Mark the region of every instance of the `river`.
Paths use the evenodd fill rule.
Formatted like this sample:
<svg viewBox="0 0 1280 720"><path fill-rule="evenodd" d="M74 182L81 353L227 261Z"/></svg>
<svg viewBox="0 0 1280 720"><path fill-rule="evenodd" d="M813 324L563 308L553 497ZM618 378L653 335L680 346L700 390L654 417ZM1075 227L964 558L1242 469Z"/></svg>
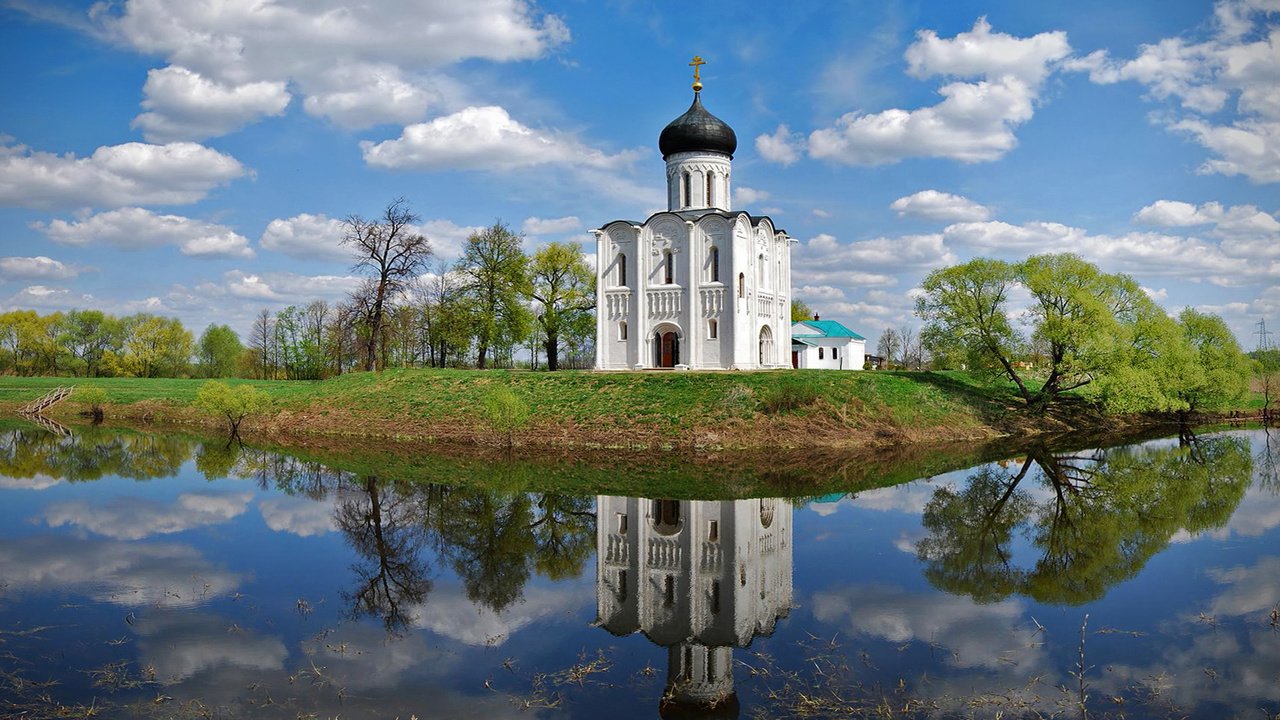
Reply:
<svg viewBox="0 0 1280 720"><path fill-rule="evenodd" d="M696 500L647 497L653 477L638 479L633 496L575 494L477 463L453 484L388 477L222 441L86 428L65 435L15 423L0 429L0 717L280 717L494 718L567 717L989 717L1264 718L1280 713L1280 434L1258 430L1222 430L1102 449L1024 449L994 462L889 486L812 496Z"/></svg>

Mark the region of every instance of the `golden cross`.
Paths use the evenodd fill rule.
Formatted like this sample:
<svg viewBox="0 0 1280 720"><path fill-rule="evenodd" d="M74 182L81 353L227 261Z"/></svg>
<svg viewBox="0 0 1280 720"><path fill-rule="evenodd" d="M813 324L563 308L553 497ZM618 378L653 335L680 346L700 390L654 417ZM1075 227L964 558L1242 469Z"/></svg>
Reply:
<svg viewBox="0 0 1280 720"><path fill-rule="evenodd" d="M700 66L706 64L706 61L699 56L695 55L693 59L688 65L695 67L695 74L694 76L695 82L700 82Z"/></svg>

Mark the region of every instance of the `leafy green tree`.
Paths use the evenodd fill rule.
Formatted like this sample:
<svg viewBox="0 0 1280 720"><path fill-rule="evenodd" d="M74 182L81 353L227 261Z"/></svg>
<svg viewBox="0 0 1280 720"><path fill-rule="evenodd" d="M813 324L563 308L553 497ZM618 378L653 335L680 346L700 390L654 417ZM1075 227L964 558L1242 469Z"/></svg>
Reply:
<svg viewBox="0 0 1280 720"><path fill-rule="evenodd" d="M229 424L229 432L232 437L238 437L238 430L243 420L249 415L259 413L268 408L270 404L270 398L268 394L248 384L229 385L224 382L211 380L201 385L194 403L195 407L208 413L225 417Z"/></svg>
<svg viewBox="0 0 1280 720"><path fill-rule="evenodd" d="M73 399L89 407L89 413L96 424L104 419L104 407L109 400L107 392L98 385L77 386L73 393Z"/></svg>
<svg viewBox="0 0 1280 720"><path fill-rule="evenodd" d="M535 535L530 528L533 523L532 501L526 493L508 494L493 490L456 488L450 495L445 509L438 516L443 555L449 559L454 570L463 582L468 599L499 613L522 598L524 587L529 580L536 551Z"/></svg>
<svg viewBox="0 0 1280 720"><path fill-rule="evenodd" d="M237 333L228 326L210 324L202 334L197 343L197 355L199 362L201 375L207 378L232 377L237 371L245 350Z"/></svg>
<svg viewBox="0 0 1280 720"><path fill-rule="evenodd" d="M64 325L65 329L64 342L69 352L78 362L78 367L86 376L93 377L100 376L103 356L108 351L120 351L123 341L121 324L117 319L98 310L72 310L66 314Z"/></svg>
<svg viewBox="0 0 1280 720"><path fill-rule="evenodd" d="M1221 317L1187 308L1179 315L1179 322L1194 355L1194 373L1188 373L1178 390L1187 410L1195 411L1228 407L1242 399L1248 391L1249 382L1253 373L1252 365L1242 351L1234 335Z"/></svg>
<svg viewBox="0 0 1280 720"><path fill-rule="evenodd" d="M531 265L531 297L539 304L535 312L537 321L544 335L548 370L555 371L559 366L559 348L561 335L567 331L577 317L587 315L595 306L595 276L584 260L581 248L577 243L552 242L536 252Z"/></svg>
<svg viewBox="0 0 1280 720"><path fill-rule="evenodd" d="M138 314L125 319L126 337L123 347L123 354L119 359L119 368L125 374L140 377L180 377L187 372L194 345L192 336L176 318L166 318L148 314Z"/></svg>
<svg viewBox="0 0 1280 720"><path fill-rule="evenodd" d="M1185 341L1155 303L1127 276L1102 273L1097 267L1072 254L1034 256L1016 264L982 258L931 273L922 284L925 293L917 299L916 313L927 323L922 333L925 345L947 356L962 349L971 368L991 370L1013 382L1028 407L1042 412L1072 389L1107 403L1110 408L1129 412L1175 409L1186 402L1176 387L1193 359ZM1011 308L1008 300L1015 289L1026 290L1031 300L1025 309ZM1022 333L1009 318L1020 313L1030 332Z"/></svg>
<svg viewBox="0 0 1280 720"><path fill-rule="evenodd" d="M470 236L456 269L464 281L465 290L469 298L474 320L474 334L477 345L477 366L484 370L492 347L504 341L518 344L522 338L518 331L522 323L527 322L528 311L519 298L528 292L528 260L522 249L522 237L515 234L503 223L496 222L491 226Z"/></svg>
<svg viewBox="0 0 1280 720"><path fill-rule="evenodd" d="M1263 397L1263 415L1264 419L1271 417L1274 412L1273 408L1280 393L1280 349L1271 348L1259 350L1249 354L1254 363L1254 380L1251 387Z"/></svg>
<svg viewBox="0 0 1280 720"><path fill-rule="evenodd" d="M790 304L790 318L792 323L812 319L814 312L811 307L802 301L798 300L792 300Z"/></svg>

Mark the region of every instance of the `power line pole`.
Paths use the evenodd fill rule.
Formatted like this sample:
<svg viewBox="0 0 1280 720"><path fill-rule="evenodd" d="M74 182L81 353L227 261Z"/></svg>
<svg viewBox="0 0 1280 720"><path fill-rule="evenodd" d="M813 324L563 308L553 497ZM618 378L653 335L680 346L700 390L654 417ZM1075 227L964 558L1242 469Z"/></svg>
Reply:
<svg viewBox="0 0 1280 720"><path fill-rule="evenodd" d="M1255 334L1258 336L1257 351L1263 351L1269 349L1272 345L1268 337L1273 334L1266 329L1265 318L1258 321L1255 325L1258 329Z"/></svg>

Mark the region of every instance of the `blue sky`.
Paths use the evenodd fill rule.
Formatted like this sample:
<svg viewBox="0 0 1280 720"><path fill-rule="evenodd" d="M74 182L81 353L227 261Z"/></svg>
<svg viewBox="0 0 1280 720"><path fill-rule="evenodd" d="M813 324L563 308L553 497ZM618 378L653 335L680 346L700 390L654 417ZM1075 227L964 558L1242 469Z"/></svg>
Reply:
<svg viewBox="0 0 1280 720"><path fill-rule="evenodd" d="M1280 0L1203 2L699 3L341 0L0 0L0 297L0 309L98 307L120 314L142 311L178 316L197 332L216 321L245 332L258 309L342 298L354 284L339 221L350 214L376 215L394 197L407 197L442 262L451 262L469 231L500 219L526 234L530 250L550 240L573 239L594 251L589 230L617 218L641 219L664 205L664 174L656 136L691 101L689 58L703 56L704 105L735 128L740 142L734 161L735 208L770 215L798 241L793 256L795 296L874 340L883 328L910 325L913 291L929 270L977 256L1019 259L1035 252L1075 251L1109 271L1129 273L1172 313L1189 305L1223 315L1249 350L1258 319L1280 327Z"/></svg>

